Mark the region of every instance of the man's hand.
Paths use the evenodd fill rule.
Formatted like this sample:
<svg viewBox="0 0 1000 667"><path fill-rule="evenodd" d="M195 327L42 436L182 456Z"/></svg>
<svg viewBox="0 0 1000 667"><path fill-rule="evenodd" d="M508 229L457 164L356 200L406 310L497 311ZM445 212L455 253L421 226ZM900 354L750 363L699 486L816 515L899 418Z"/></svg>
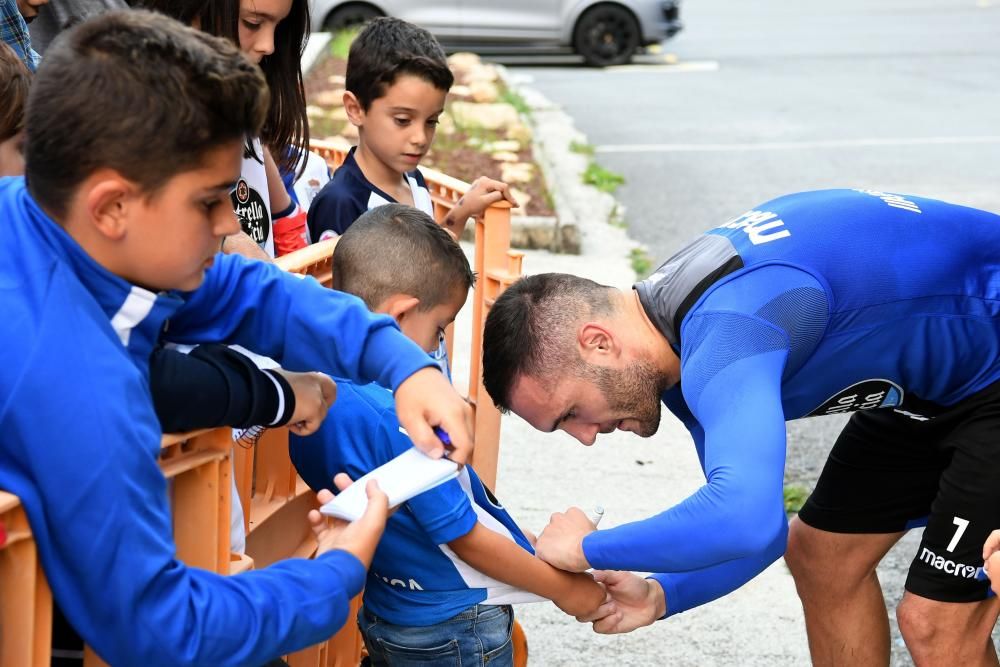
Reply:
<svg viewBox="0 0 1000 667"><path fill-rule="evenodd" d="M287 371L283 369L274 369L284 377L291 387L295 398L295 409L288 425L289 430L299 436L311 435L319 428L336 399L337 391L335 382L327 375L317 372L308 372L302 373Z"/></svg>
<svg viewBox="0 0 1000 667"><path fill-rule="evenodd" d="M479 216L491 205L502 200L508 201L513 207L517 207L518 203L511 194L509 186L503 182L485 177L479 177L472 184L469 190L459 200L455 206L442 221L444 227L460 238L468 218Z"/></svg>
<svg viewBox="0 0 1000 667"><path fill-rule="evenodd" d="M576 581L572 587L563 595L552 600L560 610L569 615L579 618L595 615L600 607L608 598L603 586L595 582L593 577L588 573L576 573L571 575Z"/></svg>
<svg viewBox="0 0 1000 667"><path fill-rule="evenodd" d="M601 634L617 634L630 632L638 628L650 625L666 613L666 602L662 587L654 579L646 579L629 572L615 571L595 571L593 575L595 580L605 586L609 598L593 614L578 616L577 620L583 622L592 622L594 632Z"/></svg>
<svg viewBox="0 0 1000 667"><path fill-rule="evenodd" d="M582 543L584 537L597 528L580 508L571 507L564 513L556 513L551 516L549 524L540 533L535 544L536 555L556 568L572 572L583 572L591 567L587 561L583 550Z"/></svg>
<svg viewBox="0 0 1000 667"><path fill-rule="evenodd" d="M356 521L350 523L322 515L318 510L311 510L308 514L308 518L318 543L317 555L336 549L347 551L359 559L367 569L370 565L378 542L384 530L388 514L388 498L379 488L376 480L369 480L366 489L368 503L364 514ZM346 474L340 473L334 480L337 487L342 490L352 483ZM324 489L317 494L318 501L323 505L333 499L333 493Z"/></svg>
<svg viewBox="0 0 1000 667"><path fill-rule="evenodd" d="M396 412L400 423L406 430L410 438L419 449L431 457L438 458L446 453L445 446L434 432L434 427L439 427L447 433L451 441L451 448L447 452L448 458L460 464L466 463L471 456L473 448L473 419L471 406L461 398L441 371L435 367L425 367L407 378L395 391Z"/></svg>

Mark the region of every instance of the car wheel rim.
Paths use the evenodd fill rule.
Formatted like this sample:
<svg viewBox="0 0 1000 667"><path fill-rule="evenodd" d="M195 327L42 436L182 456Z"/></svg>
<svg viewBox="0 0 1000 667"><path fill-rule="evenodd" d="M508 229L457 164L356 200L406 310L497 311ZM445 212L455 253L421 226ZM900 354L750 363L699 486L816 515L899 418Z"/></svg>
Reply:
<svg viewBox="0 0 1000 667"><path fill-rule="evenodd" d="M587 33L587 40L592 52L599 56L602 60L611 60L622 54L627 48L633 37L631 27L628 21L621 17L613 14L603 14L595 17Z"/></svg>

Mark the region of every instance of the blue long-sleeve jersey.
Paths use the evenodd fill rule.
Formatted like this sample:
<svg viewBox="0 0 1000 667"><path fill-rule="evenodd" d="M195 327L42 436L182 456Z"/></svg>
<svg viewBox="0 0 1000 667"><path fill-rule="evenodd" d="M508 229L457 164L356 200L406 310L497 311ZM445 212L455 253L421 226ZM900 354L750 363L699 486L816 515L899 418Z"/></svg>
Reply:
<svg viewBox="0 0 1000 667"><path fill-rule="evenodd" d="M865 190L831 190L790 195L768 202L704 234L665 263L651 277L635 286L644 310L681 358L681 382L663 395L663 402L691 431L707 483L685 501L649 519L590 534L584 541L584 552L593 567L654 572L666 594L668 614L681 612L730 592L755 576L784 552L787 534L782 495L786 420L865 409L894 409L922 422L1000 379L1000 215L929 199Z"/></svg>
<svg viewBox="0 0 1000 667"><path fill-rule="evenodd" d="M0 249L0 301L4 320L0 333L0 487L22 498L54 596L72 624L105 660L114 665L220 665L255 664L330 637L346 619L349 600L363 588L364 566L346 551L332 551L314 560L292 560L229 578L186 566L175 558L167 485L157 463L161 434L149 394L147 364L157 337L183 343L222 341L236 343L279 360L291 370L318 370L396 388L407 376L435 362L399 332L391 318L371 315L359 299L323 288L312 279L299 280L268 264L219 255L196 292L154 294L124 281L98 265L30 199L21 179L0 179L0 215L6 238Z"/></svg>

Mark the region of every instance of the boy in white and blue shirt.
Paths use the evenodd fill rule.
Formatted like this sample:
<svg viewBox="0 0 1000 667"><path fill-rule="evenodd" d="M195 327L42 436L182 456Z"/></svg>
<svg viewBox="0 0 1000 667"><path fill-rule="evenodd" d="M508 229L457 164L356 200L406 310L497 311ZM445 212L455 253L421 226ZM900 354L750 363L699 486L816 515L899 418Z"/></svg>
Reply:
<svg viewBox="0 0 1000 667"><path fill-rule="evenodd" d="M358 144L313 201L308 213L309 234L313 242L343 234L364 211L389 203L409 204L436 219L435 207L424 178L417 167L430 150L449 90L454 80L443 51L433 36L423 28L396 18L382 17L369 22L352 42L347 65L344 99L344 109L350 122L358 130ZM454 207L442 210L439 222L460 238L468 219L482 214L490 205L505 200L514 206L518 206L505 183L481 176L475 180Z"/></svg>

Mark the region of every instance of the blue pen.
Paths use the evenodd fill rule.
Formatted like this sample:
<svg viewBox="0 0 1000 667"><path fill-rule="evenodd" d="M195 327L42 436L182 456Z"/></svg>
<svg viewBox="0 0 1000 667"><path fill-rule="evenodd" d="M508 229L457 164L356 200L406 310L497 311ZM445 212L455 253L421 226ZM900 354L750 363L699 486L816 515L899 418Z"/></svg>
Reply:
<svg viewBox="0 0 1000 667"><path fill-rule="evenodd" d="M449 434L440 427L435 425L433 428L434 433L439 437L443 444L449 447L452 445Z"/></svg>

